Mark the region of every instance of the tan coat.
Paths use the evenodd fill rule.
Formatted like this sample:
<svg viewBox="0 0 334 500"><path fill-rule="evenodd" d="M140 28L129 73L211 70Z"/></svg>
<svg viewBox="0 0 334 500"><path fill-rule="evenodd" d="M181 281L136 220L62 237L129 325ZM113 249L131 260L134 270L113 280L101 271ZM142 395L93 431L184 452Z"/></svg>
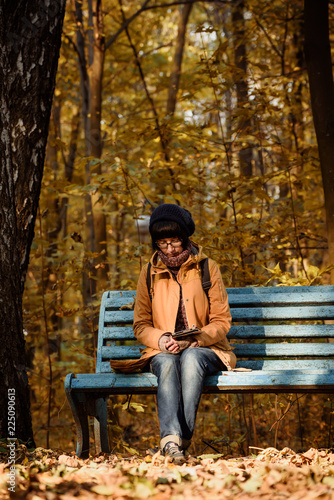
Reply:
<svg viewBox="0 0 334 500"><path fill-rule="evenodd" d="M219 357L230 371L236 364L236 358L226 337L231 325L231 316L226 292L217 263L209 258L210 278L212 285L209 291L210 306L202 286L201 273L199 262L206 257L200 246L196 251L196 255L191 255L185 263L181 265L177 278L182 287L182 291L189 327L198 327L202 332L196 336L200 347L210 347ZM145 365L148 360L160 352L158 342L162 334L174 331L180 296L180 287L167 268L158 257L157 251L151 259L152 302L149 296L146 279L147 275L147 263L143 268L140 275L137 288L137 297L134 312L134 334L139 341L146 346L140 359L136 361L111 361L111 367L126 372L135 371Z"/></svg>

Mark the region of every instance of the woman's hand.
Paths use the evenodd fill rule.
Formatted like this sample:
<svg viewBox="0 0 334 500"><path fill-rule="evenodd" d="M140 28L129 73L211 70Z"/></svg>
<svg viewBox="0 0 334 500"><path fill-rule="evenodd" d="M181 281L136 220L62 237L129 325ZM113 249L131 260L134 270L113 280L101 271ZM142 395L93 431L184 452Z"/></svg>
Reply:
<svg viewBox="0 0 334 500"><path fill-rule="evenodd" d="M167 332L160 337L159 342L158 341L159 348L162 352L175 354L179 352L180 349L176 341L172 338L172 334L169 332Z"/></svg>
<svg viewBox="0 0 334 500"><path fill-rule="evenodd" d="M159 347L161 351L167 353L176 354L190 347L194 347L198 346L198 343L194 336L190 335L178 340L173 339L171 333L167 332L160 337L159 342Z"/></svg>
<svg viewBox="0 0 334 500"><path fill-rule="evenodd" d="M195 337L196 336L190 335L183 337L176 341L177 345L178 344L180 351L182 351L188 348L192 347L196 347L198 346L198 342Z"/></svg>
<svg viewBox="0 0 334 500"><path fill-rule="evenodd" d="M171 337L170 340L165 343L165 347L167 348L167 352L174 354L176 354L180 351L180 347L177 341Z"/></svg>

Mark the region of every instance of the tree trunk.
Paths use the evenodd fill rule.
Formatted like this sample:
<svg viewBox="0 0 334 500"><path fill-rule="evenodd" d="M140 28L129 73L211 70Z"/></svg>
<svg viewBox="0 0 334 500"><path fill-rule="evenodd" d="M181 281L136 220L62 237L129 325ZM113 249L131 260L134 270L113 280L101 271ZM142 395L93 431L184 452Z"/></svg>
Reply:
<svg viewBox="0 0 334 500"><path fill-rule="evenodd" d="M84 125L86 149L86 155L101 159L102 149L101 124L102 100L102 87L105 53L105 39L103 23L102 0L88 0L89 21L88 40L86 45L82 2L74 0L75 16L78 28L77 33L77 46L83 106L82 110ZM84 303L89 305L91 290L96 295L96 280L94 279L97 273L100 288L105 289L108 277L107 252L107 246L106 217L102 210L102 205L99 200L99 194L87 194L85 202L86 222L86 247L89 252L101 254L95 261L89 272L93 279L88 278L84 276ZM102 174L100 162L94 167L87 161L86 170L86 184L91 182L91 173L98 175ZM86 56L88 52L88 62Z"/></svg>
<svg viewBox="0 0 334 500"><path fill-rule="evenodd" d="M245 0L239 0L233 4L232 11L232 17L234 48L234 57L237 70L235 74L235 80L237 100L238 128L238 133L240 144L238 154L240 174L247 178L251 178L253 173L252 168L252 161L253 155L252 146L248 139L243 139L244 136L251 135L252 122L249 113L250 105L248 83L248 71L246 41L245 22L244 14L245 8ZM251 284L253 279L250 275L248 268L254 263L254 255L247 256L243 248L240 245L240 256L244 277L244 284ZM248 196L243 199L242 207L240 207L240 212L249 212L253 206L253 201L252 190L248 188L247 193Z"/></svg>
<svg viewBox="0 0 334 500"><path fill-rule="evenodd" d="M235 82L236 86L238 115L240 116L239 123L239 136L248 135L251 133L251 120L249 116L249 109L248 72L246 45L245 20L244 17L245 4L244 0L239 0L233 5L232 12L232 18L234 29L234 48L235 64L238 69ZM242 146L239 151L239 161L241 174L247 177L252 177L252 147L250 143L246 146Z"/></svg>
<svg viewBox="0 0 334 500"><path fill-rule="evenodd" d="M60 214L62 201L57 197L50 197L47 201L47 211L53 215L53 219L51 223L42 224L43 214L40 218L40 226L41 238L44 239L43 236L47 236L48 247L45 251L45 255L46 259L42 259L43 265L40 292L44 298L46 291L57 283L57 272L56 267L51 263L58 250L58 237L62 227ZM49 130L49 140L46 147L45 166L50 168L53 173L53 179L56 181L59 174L58 151L57 153L56 140L60 137L61 105L59 100L55 98L53 104L51 115ZM57 314L58 306L57 302L53 302L50 308L49 314L50 324L52 325L50 333L52 335L48 339L49 343L48 348L49 352L57 352L57 360L60 360L61 333L62 327L62 318Z"/></svg>
<svg viewBox="0 0 334 500"><path fill-rule="evenodd" d="M0 7L0 103L0 222L1 228L0 251L0 330L2 334L0 356L0 429L2 438L13 437L19 438L30 445L34 445L30 411L28 378L26 373L25 344L23 332L22 298L39 198L52 101L61 40L62 25L65 9L65 0L52 0L48 2L39 0L18 0L14 2L1 2ZM15 393L16 428L12 435L8 433L14 429L7 428L8 393L9 389L11 394Z"/></svg>
<svg viewBox="0 0 334 500"><path fill-rule="evenodd" d="M85 49L84 25L83 21L82 2L77 0L73 0L74 8L74 14L77 27L76 38L77 43L76 45L78 56L80 79L82 102L82 114L85 139L85 152L86 156L90 156L90 86ZM93 297L95 298L96 292L96 281L95 279L96 271L91 258L86 260L86 269L83 269L82 280L82 296L84 305L87 311L91 309ZM96 250L95 243L95 233L91 195L87 193L84 199L85 227L85 251L94 254ZM85 180L86 184L90 184L90 164L88 160L85 167ZM91 328L84 322L83 327L84 333L91 333ZM91 313L87 321L91 324L94 322L94 313ZM89 51L89 59L91 59L91 51ZM94 343L88 342L92 348Z"/></svg>
<svg viewBox="0 0 334 500"><path fill-rule="evenodd" d="M332 69L331 51L329 35L329 0L305 0L304 4L305 48L305 56L310 88L312 110L315 129L318 145L324 192L327 229L329 256L330 265L334 266L334 139L334 87ZM334 284L334 269L331 273L331 283Z"/></svg>
<svg viewBox="0 0 334 500"><path fill-rule="evenodd" d="M103 21L102 4L102 0L93 0L92 4L93 18L93 61L89 69L90 81L90 155L96 158L101 158L102 152L101 121L102 107L102 85L104 68L105 50L105 39ZM93 207L96 251L100 256L95 260L98 267L97 275L99 284L102 291L106 288L108 279L107 250L107 242L106 217L102 210L104 205L101 203L99 193L92 195L92 201ZM102 173L101 163L99 163L92 169L92 173L99 175Z"/></svg>
<svg viewBox="0 0 334 500"><path fill-rule="evenodd" d="M80 110L78 106L73 106L73 113L71 121L71 131L69 148L69 152L67 158L63 154L63 158L65 170L65 177L66 181L71 182L73 177L74 168L74 164L76 156L77 151L78 141L80 126ZM62 237L64 238L68 235L67 218L67 214L68 198L62 198L61 209L61 217Z"/></svg>
<svg viewBox="0 0 334 500"><path fill-rule="evenodd" d="M42 290L45 291L52 288L58 281L60 277L57 272L57 267L52 263L58 251L58 243L59 237L65 238L67 235L67 215L68 197L50 197L47 201L47 210L52 213L51 225L47 217L46 223L42 224L47 235L48 247L46 251L47 264L43 270ZM62 135L61 126L61 118L62 104L60 100L54 98L49 130L49 138L46 150L45 166L49 166L53 173L55 182L60 174L59 153L56 145L56 141L61 139ZM73 105L73 113L71 121L71 127L69 149L68 156L63 150L61 155L64 166L65 178L68 183L72 181L79 132L80 118L79 108ZM52 326L52 334L55 338L51 339L51 349L56 347L58 354L58 361L60 359L61 333L63 319L58 313L59 309L62 305L62 298L61 291L57 286L57 299L50 307L50 318Z"/></svg>
<svg viewBox="0 0 334 500"><path fill-rule="evenodd" d="M186 30L189 17L193 4L184 5L180 13L176 43L175 51L170 79L169 89L167 103L167 115L173 115L175 110L177 99L177 94L179 87L179 85L184 48L186 36Z"/></svg>

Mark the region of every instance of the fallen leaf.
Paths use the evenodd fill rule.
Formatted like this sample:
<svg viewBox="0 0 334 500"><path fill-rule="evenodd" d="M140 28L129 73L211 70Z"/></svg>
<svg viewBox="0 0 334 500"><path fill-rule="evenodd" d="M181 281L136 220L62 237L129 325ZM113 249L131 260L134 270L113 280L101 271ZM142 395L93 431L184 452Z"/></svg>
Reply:
<svg viewBox="0 0 334 500"><path fill-rule="evenodd" d="M114 494L114 488L113 488L110 486L108 486L100 484L101 485L97 485L90 488L92 492L99 494L99 495L110 496Z"/></svg>
<svg viewBox="0 0 334 500"><path fill-rule="evenodd" d="M196 457L200 460L202 460L201 461L210 459L211 460L215 460L224 456L223 454L203 454Z"/></svg>
<svg viewBox="0 0 334 500"><path fill-rule="evenodd" d="M70 467L76 468L79 464L78 460L70 456L64 455L60 455L58 459L58 460L60 464L64 464Z"/></svg>
<svg viewBox="0 0 334 500"><path fill-rule="evenodd" d="M253 476L251 477L243 483L240 483L241 488L247 493L252 493L256 491L260 488L263 483L263 479L260 478L256 476Z"/></svg>

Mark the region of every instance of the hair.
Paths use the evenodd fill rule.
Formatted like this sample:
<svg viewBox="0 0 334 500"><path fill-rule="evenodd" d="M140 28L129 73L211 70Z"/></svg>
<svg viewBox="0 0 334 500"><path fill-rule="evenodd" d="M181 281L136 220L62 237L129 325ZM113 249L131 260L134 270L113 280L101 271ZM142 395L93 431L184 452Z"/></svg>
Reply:
<svg viewBox="0 0 334 500"><path fill-rule="evenodd" d="M185 232L178 223L171 220L172 221L157 221L152 225L151 230L152 246L154 250L159 250L158 246L156 245L156 241L167 238L177 238L181 240L183 249L187 247L189 239L188 235Z"/></svg>

